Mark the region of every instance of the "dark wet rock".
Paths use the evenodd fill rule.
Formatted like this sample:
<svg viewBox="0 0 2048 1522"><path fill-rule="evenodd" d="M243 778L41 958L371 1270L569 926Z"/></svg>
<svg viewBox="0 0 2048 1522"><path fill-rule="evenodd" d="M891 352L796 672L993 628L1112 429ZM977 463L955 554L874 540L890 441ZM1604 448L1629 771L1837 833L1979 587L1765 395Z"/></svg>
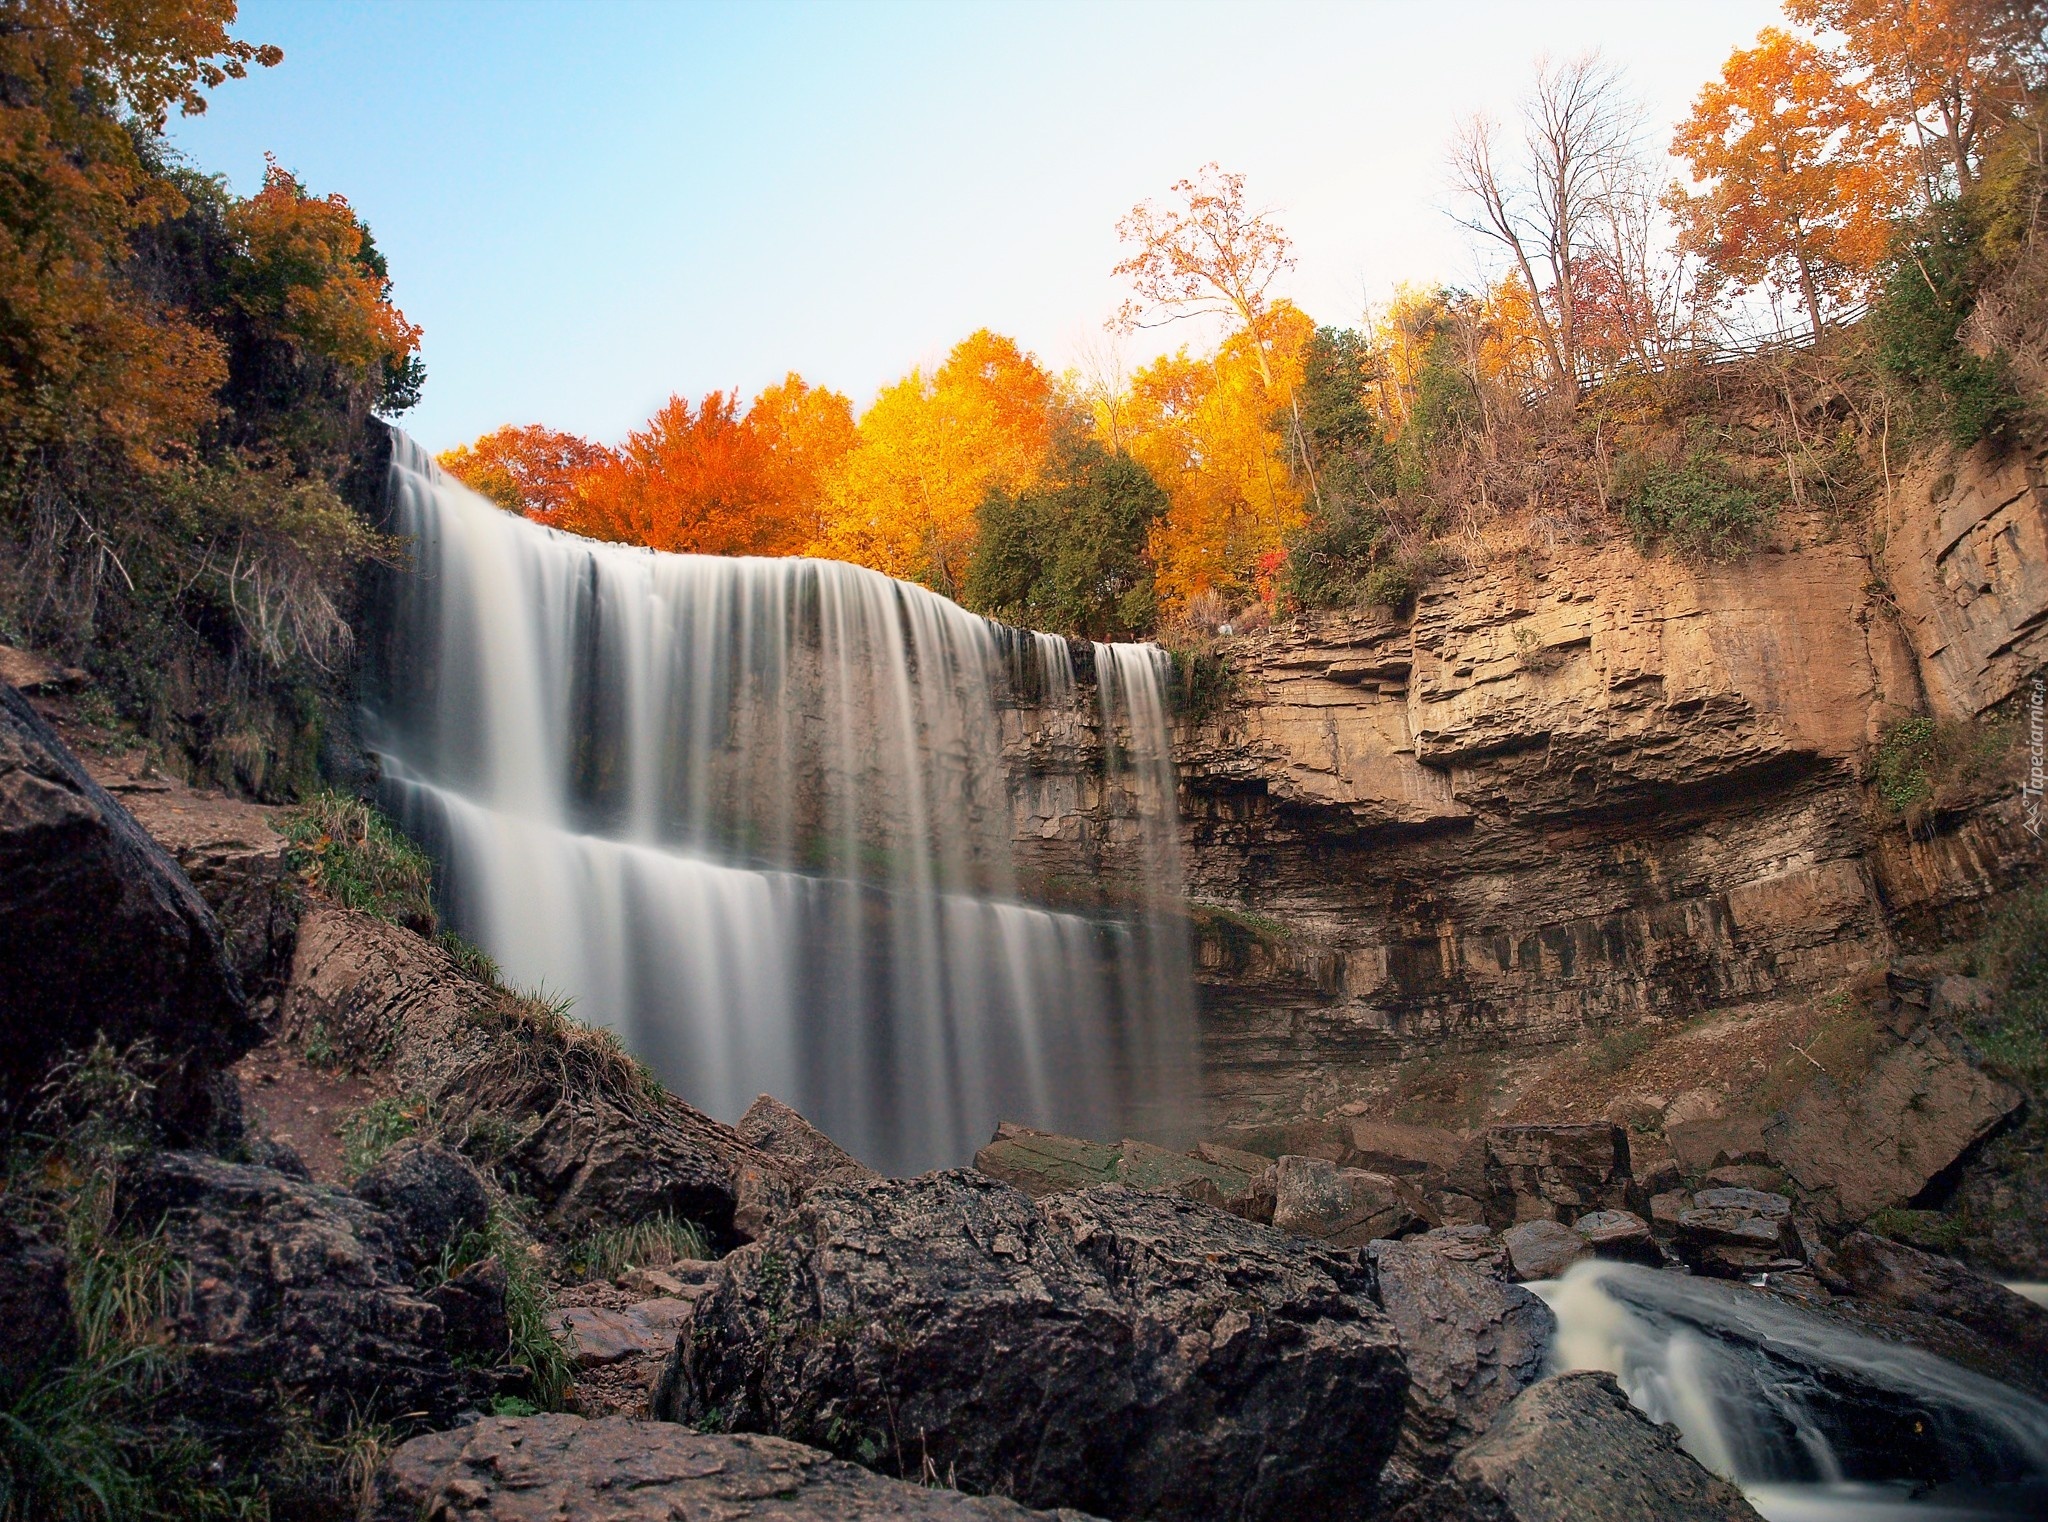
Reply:
<svg viewBox="0 0 2048 1522"><path fill-rule="evenodd" d="M573 1361L581 1368L592 1368L629 1359L668 1356L675 1348L679 1329L688 1321L694 1304L691 1298L656 1298L620 1308L574 1307L556 1312L554 1322L559 1335L568 1343Z"/></svg>
<svg viewBox="0 0 2048 1522"><path fill-rule="evenodd" d="M469 1233L482 1231L489 1221L490 1199L486 1183L473 1165L457 1151L430 1140L408 1140L393 1147L364 1172L352 1188L356 1196L386 1212L401 1243L416 1263L431 1264Z"/></svg>
<svg viewBox="0 0 2048 1522"><path fill-rule="evenodd" d="M139 1232L160 1231L166 1251L184 1267L187 1290L176 1303L168 1328L182 1355L180 1411L219 1445L273 1441L288 1410L301 1409L332 1431L354 1420L420 1419L444 1423L477 1394L477 1378L454 1368L446 1351L443 1311L414 1290L414 1269L385 1214L362 1200L268 1170L193 1153L146 1154L122 1178L119 1191L123 1224Z"/></svg>
<svg viewBox="0 0 2048 1522"><path fill-rule="evenodd" d="M1679 1219L1685 1211L1692 1208L1692 1195L1689 1190L1675 1189L1654 1194L1649 1201L1650 1220L1654 1231L1665 1233L1675 1233Z"/></svg>
<svg viewBox="0 0 2048 1522"><path fill-rule="evenodd" d="M925 1463L970 1491L1007 1493L1031 1505L1072 1505L1113 1518L1366 1518L1374 1512L1374 1480L1398 1435L1406 1383L1394 1330L1371 1299L1370 1272L1352 1255L1301 1242L1195 1202L1108 1186L1039 1201L974 1171L815 1190L786 1225L727 1258L718 1287L699 1304L655 1395L654 1411L668 1420L774 1433L829 1448L888 1472L915 1476Z"/></svg>
<svg viewBox="0 0 2048 1522"><path fill-rule="evenodd" d="M503 1264L494 1255L472 1264L427 1291L423 1297L442 1311L445 1331L445 1345L451 1355L489 1366L499 1361L508 1349L510 1332L507 1307L508 1278Z"/></svg>
<svg viewBox="0 0 2048 1522"><path fill-rule="evenodd" d="M760 1152L788 1166L806 1185L880 1176L845 1151L791 1107L768 1094L759 1095L735 1127L740 1139Z"/></svg>
<svg viewBox="0 0 2048 1522"><path fill-rule="evenodd" d="M742 1141L735 1131L643 1080L596 1038L549 1033L505 1013L505 995L463 974L444 951L411 932L361 914L322 906L309 912L300 924L284 1018L285 1033L299 1040L318 1032L345 1063L387 1073L400 1088L431 1101L446 1133L511 1178L558 1232L632 1223L666 1212L700 1223L721 1246L766 1230L792 1203L795 1185L786 1166Z"/></svg>
<svg viewBox="0 0 2048 1522"><path fill-rule="evenodd" d="M1578 1219L1572 1228L1587 1244L1594 1256L1615 1261L1635 1262L1654 1267L1661 1266L1665 1259L1648 1222L1630 1211L1609 1210L1591 1213Z"/></svg>
<svg viewBox="0 0 2048 1522"><path fill-rule="evenodd" d="M1880 1208L1904 1206L2021 1108L2024 1101L2019 1089L1976 1068L1965 1049L1933 1024L1917 1026L1906 1039L1879 1055L1855 1083L1839 1087L1829 1076L1818 1076L1765 1130L1773 1161L1786 1171L1823 1219L1839 1223L1862 1221Z"/></svg>
<svg viewBox="0 0 2048 1522"><path fill-rule="evenodd" d="M1594 1210L1627 1208L1631 1182L1627 1134L1621 1126L1609 1124L1498 1125L1485 1134L1483 1163L1489 1220L1498 1228L1536 1217L1569 1221Z"/></svg>
<svg viewBox="0 0 2048 1522"><path fill-rule="evenodd" d="M0 1405L7 1402L40 1372L64 1365L76 1352L76 1335L67 1283L67 1256L62 1247L41 1240L23 1228L0 1225Z"/></svg>
<svg viewBox="0 0 2048 1522"><path fill-rule="evenodd" d="M1289 1155L1278 1160L1275 1173L1275 1200L1272 1223L1277 1230L1338 1246L1358 1246L1427 1229L1438 1224L1413 1183L1395 1176L1336 1166L1322 1159Z"/></svg>
<svg viewBox="0 0 2048 1522"><path fill-rule="evenodd" d="M302 1181L311 1181L311 1170L296 1149L287 1143L265 1135L252 1133L244 1135L236 1160L278 1172Z"/></svg>
<svg viewBox="0 0 2048 1522"><path fill-rule="evenodd" d="M263 1035L247 1007L212 913L176 864L113 797L93 781L57 736L13 689L0 684L0 927L0 1025L9 1035L0 1049L0 1124L24 1110L55 1060L102 1037L119 1050L148 1040L157 1120L174 1141L199 1140L220 1132L221 1074Z"/></svg>
<svg viewBox="0 0 2048 1522"><path fill-rule="evenodd" d="M1456 1165L1467 1144L1459 1135L1442 1129L1362 1117L1343 1117L1229 1127L1214 1133L1215 1143L1273 1161L1284 1155L1315 1157L1342 1167L1411 1178L1425 1189L1440 1187Z"/></svg>
<svg viewBox="0 0 2048 1522"><path fill-rule="evenodd" d="M404 1522L472 1516L503 1522L776 1522L1021 1522L1058 1515L1067 1522L1086 1522L1078 1513L1036 1513L1009 1501L887 1479L808 1447L770 1436L705 1434L674 1426L615 1417L595 1422L567 1414L484 1420L460 1429L413 1439L394 1452L379 1475L369 1522Z"/></svg>
<svg viewBox="0 0 2048 1522"><path fill-rule="evenodd" d="M1373 1242L1365 1251L1374 1271L1376 1298L1399 1334L1410 1381L1400 1444L1381 1479L1382 1506L1392 1506L1415 1496L1446 1467L1456 1451L1482 1435L1502 1408L1539 1376L1556 1322L1551 1310L1530 1291L1505 1281L1487 1262L1460 1255L1475 1242L1434 1232L1400 1241Z"/></svg>
<svg viewBox="0 0 2048 1522"><path fill-rule="evenodd" d="M1862 1300L1951 1321L1971 1331L1996 1350L1997 1373L2048 1399L2048 1311L1961 1263L1865 1232L1856 1232L1839 1243L1829 1265L1836 1285Z"/></svg>
<svg viewBox="0 0 2048 1522"><path fill-rule="evenodd" d="M1501 1240L1509 1255L1513 1276L1522 1281L1555 1279L1574 1263L1591 1254L1591 1249L1585 1238L1567 1226L1551 1220L1540 1219L1521 1222L1501 1234Z"/></svg>
<svg viewBox="0 0 2048 1522"><path fill-rule="evenodd" d="M1397 1514L1400 1522L1762 1522L1734 1485L1711 1474L1680 1447L1672 1430L1655 1424L1630 1404L1610 1374L1581 1372L1555 1376L1537 1383L1517 1397L1487 1434L1456 1457L1443 1481L1413 1506Z"/></svg>

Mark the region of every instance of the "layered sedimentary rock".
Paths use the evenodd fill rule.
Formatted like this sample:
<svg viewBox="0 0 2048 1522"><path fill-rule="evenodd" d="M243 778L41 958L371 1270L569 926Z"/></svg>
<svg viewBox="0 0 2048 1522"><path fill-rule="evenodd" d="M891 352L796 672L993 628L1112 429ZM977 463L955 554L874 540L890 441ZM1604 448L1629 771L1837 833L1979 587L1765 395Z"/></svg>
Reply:
<svg viewBox="0 0 2048 1522"><path fill-rule="evenodd" d="M1428 583L1411 610L1314 613L1220 642L1232 676L1221 698L1176 734L1187 879L1196 914L1211 1122L1281 1120L1357 1103L1379 1111L1400 1065L1417 1058L1516 1058L1719 1006L1807 995L1918 940L1967 928L1974 904L2024 877L2042 858L2010 775L1909 829L1876 805L1864 778L1887 727L1912 714L1971 721L2019 701L2048 656L2048 510L2039 452L1980 449L1895 480L1874 558L1859 526L1788 510L1769 544L1733 563L1704 566L1640 552L1623 539L1464 549L1463 563ZM1012 751L1033 782L1018 827L1046 875L1117 868L1116 831L1094 803L1087 736L1029 726ZM1451 1084L1438 1111L1475 1121L1492 1096Z"/></svg>

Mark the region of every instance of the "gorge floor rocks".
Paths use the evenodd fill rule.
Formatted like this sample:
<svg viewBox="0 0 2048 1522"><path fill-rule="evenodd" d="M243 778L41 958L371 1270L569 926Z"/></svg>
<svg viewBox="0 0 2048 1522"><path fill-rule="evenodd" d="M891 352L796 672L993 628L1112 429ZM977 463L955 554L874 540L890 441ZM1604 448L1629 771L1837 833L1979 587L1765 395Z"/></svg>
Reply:
<svg viewBox="0 0 2048 1522"><path fill-rule="evenodd" d="M1556 1321L1549 1308L1530 1291L1504 1281L1496 1258L1482 1253L1473 1237L1434 1231L1401 1241L1375 1241L1365 1252L1374 1274L1375 1297L1399 1334L1409 1379L1406 1414L1397 1451L1381 1478L1382 1505L1392 1506L1413 1497L1448 1464L1455 1453L1484 1433L1500 1410L1540 1375Z"/></svg>
<svg viewBox="0 0 2048 1522"><path fill-rule="evenodd" d="M1035 1506L1068 1505L1113 1518L1371 1517L1375 1479L1400 1430L1406 1382L1395 1332L1371 1299L1369 1275L1353 1256L1313 1247L1198 1203L1105 1186L1042 1201L976 1173L959 1172L817 1190L766 1237L730 1256L720 1286L696 1308L654 1402L658 1416L808 1441L900 1475L933 1470L971 1491L1003 1493Z"/></svg>
<svg viewBox="0 0 2048 1522"><path fill-rule="evenodd" d="M683 1518L722 1522L1027 1522L1039 1518L1087 1522L1078 1512L1034 1512L1014 1503L886 1478L810 1447L770 1436L702 1434L674 1426L613 1418L591 1422L568 1414L489 1420L464 1428L417 1438L397 1449L380 1473L368 1522L449 1522L470 1517L498 1522L667 1522Z"/></svg>

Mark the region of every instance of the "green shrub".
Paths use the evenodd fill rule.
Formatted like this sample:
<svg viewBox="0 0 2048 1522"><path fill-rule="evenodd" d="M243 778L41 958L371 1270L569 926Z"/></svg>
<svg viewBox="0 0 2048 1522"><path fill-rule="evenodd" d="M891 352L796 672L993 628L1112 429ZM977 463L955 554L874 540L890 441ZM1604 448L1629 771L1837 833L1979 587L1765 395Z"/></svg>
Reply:
<svg viewBox="0 0 2048 1522"><path fill-rule="evenodd" d="M1624 519L1640 545L1662 542L1679 554L1694 559L1716 560L1732 558L1751 547L1770 526L1778 500L1777 491L1748 482L1722 455L1696 446L1675 463L1642 453L1625 454L1616 468L1616 493L1621 502Z"/></svg>
<svg viewBox="0 0 2048 1522"><path fill-rule="evenodd" d="M1981 782L1998 771L2009 753L2009 735L1999 725L1968 721L1939 723L1926 716L1909 716L1890 725L1883 732L1870 760L1869 778L1884 809L1918 827L1930 811L1953 806Z"/></svg>
<svg viewBox="0 0 2048 1522"><path fill-rule="evenodd" d="M1964 344L1961 331L1992 268L1983 248L1976 209L1969 201L1950 199L1938 203L1902 232L1900 245L1883 274L1880 294L1869 317L1879 365L1927 403L1940 433L1957 449L2007 428L2022 413L2022 398L2004 354L1979 355Z"/></svg>
<svg viewBox="0 0 2048 1522"><path fill-rule="evenodd" d="M437 925L432 898L433 875L431 859L376 809L362 800L334 792L318 792L294 812L283 827L302 875L344 905L432 936Z"/></svg>
<svg viewBox="0 0 2048 1522"><path fill-rule="evenodd" d="M1417 566L1412 561L1388 560L1374 566L1362 579L1359 585L1360 600L1370 605L1396 609L1406 606L1420 589L1423 578Z"/></svg>
<svg viewBox="0 0 2048 1522"><path fill-rule="evenodd" d="M501 969L492 957L479 947L452 931L443 930L435 938L436 944L451 957L459 971L494 988L503 986Z"/></svg>
<svg viewBox="0 0 2048 1522"><path fill-rule="evenodd" d="M1384 518L1375 510L1363 506L1338 508L1291 539L1281 579L1281 591L1297 606L1311 609L1350 606L1361 600L1362 584L1374 574L1385 534Z"/></svg>
<svg viewBox="0 0 2048 1522"><path fill-rule="evenodd" d="M1992 980L1999 990L1990 1013L1974 1019L1970 1033L1986 1057L2039 1095L2048 1093L2048 884L2038 884L2012 898L1992 921L1972 951L1971 970Z"/></svg>

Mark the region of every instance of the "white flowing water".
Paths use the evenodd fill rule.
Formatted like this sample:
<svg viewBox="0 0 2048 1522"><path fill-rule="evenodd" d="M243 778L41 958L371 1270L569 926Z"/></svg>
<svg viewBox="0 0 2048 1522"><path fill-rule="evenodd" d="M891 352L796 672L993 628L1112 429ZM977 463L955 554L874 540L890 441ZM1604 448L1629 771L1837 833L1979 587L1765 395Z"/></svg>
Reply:
<svg viewBox="0 0 2048 1522"><path fill-rule="evenodd" d="M1737 1482L1769 1522L1962 1522L2048 1515L2048 1404L1920 1350L1884 1342L1745 1286L1613 1263L1587 1262L1536 1288L1559 1318L1550 1361L1555 1369L1601 1369L1614 1374L1634 1404L1656 1420L1677 1426L1686 1449L1706 1467Z"/></svg>
<svg viewBox="0 0 2048 1522"><path fill-rule="evenodd" d="M568 537L502 511L443 475L413 442L395 437L389 527L409 543L408 563L387 590L365 706L365 735L381 763L385 802L438 859L445 916L519 984L573 996L578 1018L612 1028L681 1095L730 1121L761 1091L786 1099L869 1163L894 1172L964 1163L1002 1118L1093 1136L1172 1129L1194 1094L1191 973L1181 896L1163 651L1144 645L1089 650L1105 754L1101 812L1132 834L1145 890L1110 912L1059 912L1021 898L1012 859L1013 809L1003 730L1087 701L1068 641L994 625L925 590L841 562L671 555Z"/></svg>

